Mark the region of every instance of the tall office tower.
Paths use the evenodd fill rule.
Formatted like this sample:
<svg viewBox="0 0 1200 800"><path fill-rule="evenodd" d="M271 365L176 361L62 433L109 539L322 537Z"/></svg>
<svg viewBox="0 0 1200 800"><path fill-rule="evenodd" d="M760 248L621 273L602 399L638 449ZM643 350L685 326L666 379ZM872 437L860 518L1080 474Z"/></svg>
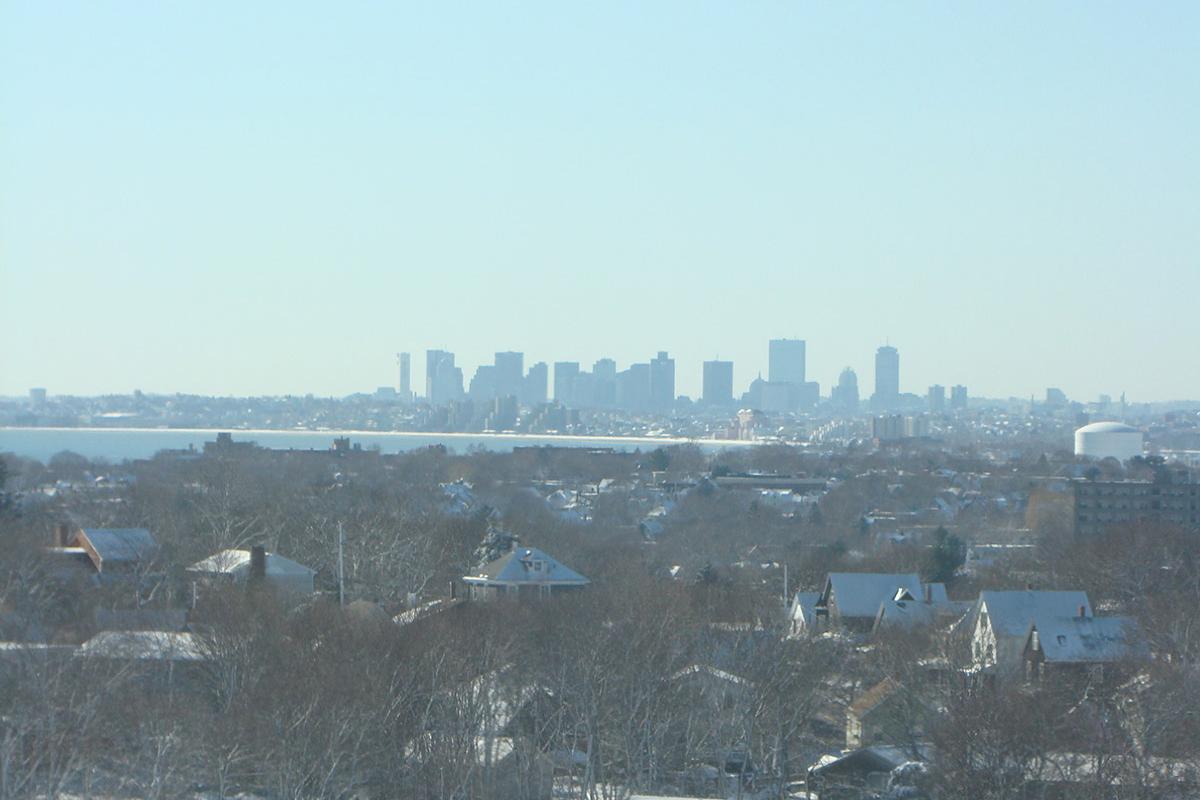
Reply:
<svg viewBox="0 0 1200 800"><path fill-rule="evenodd" d="M945 387L940 385L934 385L929 387L927 396L929 411L933 413L940 413L945 410L946 400L946 396Z"/></svg>
<svg viewBox="0 0 1200 800"><path fill-rule="evenodd" d="M596 404L596 382L593 373L581 371L573 380L570 392L573 408L594 408Z"/></svg>
<svg viewBox="0 0 1200 800"><path fill-rule="evenodd" d="M859 412L859 393L856 373L850 367L846 367L840 374L838 382L831 392L831 404L842 413L854 415Z"/></svg>
<svg viewBox="0 0 1200 800"><path fill-rule="evenodd" d="M729 407L733 405L733 362L727 361L714 360L703 362L703 383L702 400L704 405L716 407Z"/></svg>
<svg viewBox="0 0 1200 800"><path fill-rule="evenodd" d="M410 353L404 352L397 354L397 361L399 372L399 397L402 403L410 403L413 399L411 387L411 358Z"/></svg>
<svg viewBox="0 0 1200 800"><path fill-rule="evenodd" d="M655 359L650 362L650 378L649 387L652 410L664 413L669 412L674 407L675 397L675 360L669 357L667 351L659 351Z"/></svg>
<svg viewBox="0 0 1200 800"><path fill-rule="evenodd" d="M616 403L616 382L617 370L615 361L608 358L602 358L594 362L592 372L595 380L594 393L595 406L602 408L613 408Z"/></svg>
<svg viewBox="0 0 1200 800"><path fill-rule="evenodd" d="M899 402L899 354L896 348L884 345L877 350L875 361L875 391L872 397L872 407L877 410L886 410L895 408Z"/></svg>
<svg viewBox="0 0 1200 800"><path fill-rule="evenodd" d="M30 403L35 406L40 406L45 405L47 398L47 390L42 387L36 387L29 390Z"/></svg>
<svg viewBox="0 0 1200 800"><path fill-rule="evenodd" d="M495 353L494 363L496 375L495 380L496 395L500 397L512 396L517 397L521 396L524 371L523 366L523 353L509 351Z"/></svg>
<svg viewBox="0 0 1200 800"><path fill-rule="evenodd" d="M573 402L572 392L574 381L580 371L578 362L554 362L554 398L556 402L567 405Z"/></svg>
<svg viewBox="0 0 1200 800"><path fill-rule="evenodd" d="M962 385L956 385L951 388L950 403L951 410L966 410L968 403L968 396L967 387Z"/></svg>
<svg viewBox="0 0 1200 800"><path fill-rule="evenodd" d="M616 379L616 406L624 410L636 412L642 412L650 410L650 379L651 365L647 363L631 364L629 368L617 374Z"/></svg>
<svg viewBox="0 0 1200 800"><path fill-rule="evenodd" d="M805 383L806 379L806 344L804 340L794 339L777 339L769 341L768 381L772 383L782 383L798 385Z"/></svg>
<svg viewBox="0 0 1200 800"><path fill-rule="evenodd" d="M592 371L598 380L606 380L608 381L615 380L617 372L615 361L609 358L601 358L594 362Z"/></svg>
<svg viewBox="0 0 1200 800"><path fill-rule="evenodd" d="M428 350L426 361L426 401L432 405L441 406L463 398L462 370L455 366L453 353L440 350Z"/></svg>
<svg viewBox="0 0 1200 800"><path fill-rule="evenodd" d="M471 379L467 393L470 400L478 404L490 405L491 401L497 397L497 371L495 365L480 365Z"/></svg>
<svg viewBox="0 0 1200 800"><path fill-rule="evenodd" d="M531 407L547 403L549 368L545 362L538 362L531 366L524 380L524 389L521 399L521 403Z"/></svg>

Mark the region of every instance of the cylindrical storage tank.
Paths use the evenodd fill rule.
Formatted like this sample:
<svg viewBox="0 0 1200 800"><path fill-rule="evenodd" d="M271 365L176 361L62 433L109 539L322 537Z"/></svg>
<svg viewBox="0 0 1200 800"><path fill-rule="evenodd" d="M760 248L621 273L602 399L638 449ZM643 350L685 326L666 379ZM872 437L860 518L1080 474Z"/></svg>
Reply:
<svg viewBox="0 0 1200 800"><path fill-rule="evenodd" d="M1117 422L1096 422L1077 429L1075 433L1075 455L1096 459L1113 458L1122 463L1134 457L1143 455L1143 433L1136 428Z"/></svg>

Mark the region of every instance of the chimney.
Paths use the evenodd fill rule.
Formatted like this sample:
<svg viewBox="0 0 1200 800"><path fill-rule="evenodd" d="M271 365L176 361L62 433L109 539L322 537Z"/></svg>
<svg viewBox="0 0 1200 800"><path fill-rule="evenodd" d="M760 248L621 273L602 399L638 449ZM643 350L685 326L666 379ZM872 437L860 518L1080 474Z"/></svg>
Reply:
<svg viewBox="0 0 1200 800"><path fill-rule="evenodd" d="M456 599L456 583L454 580L450 580L450 599L452 600Z"/></svg>
<svg viewBox="0 0 1200 800"><path fill-rule="evenodd" d="M1086 606L1080 605L1078 609L1080 618L1086 618Z"/></svg>
<svg viewBox="0 0 1200 800"><path fill-rule="evenodd" d="M250 570L250 580L256 580L266 579L266 552L264 547L257 545L251 547Z"/></svg>
<svg viewBox="0 0 1200 800"><path fill-rule="evenodd" d="M53 546L58 547L68 547L71 538L70 531L70 526L66 524L60 523L55 525L53 540Z"/></svg>
<svg viewBox="0 0 1200 800"><path fill-rule="evenodd" d="M932 604L932 584L925 584L924 589L924 593L925 595L924 600L926 604Z"/></svg>
<svg viewBox="0 0 1200 800"><path fill-rule="evenodd" d="M1026 583L1025 587L1026 591L1033 591L1034 587L1033 583Z"/></svg>

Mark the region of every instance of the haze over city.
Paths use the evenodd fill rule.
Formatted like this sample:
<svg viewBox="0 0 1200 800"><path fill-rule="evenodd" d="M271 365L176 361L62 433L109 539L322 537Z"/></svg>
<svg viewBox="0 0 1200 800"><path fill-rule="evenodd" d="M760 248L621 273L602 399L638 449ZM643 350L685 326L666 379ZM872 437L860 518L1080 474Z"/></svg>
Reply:
<svg viewBox="0 0 1200 800"><path fill-rule="evenodd" d="M0 800L1200 800L1200 376L1195 325L1200 281L1200 2L999 3L467 2L460 3L158 2L0 0L0 750Z"/></svg>
<svg viewBox="0 0 1200 800"><path fill-rule="evenodd" d="M699 396L702 360L733 360L738 392L767 365L765 341L785 336L808 340L808 375L826 390L851 365L869 390L873 352L888 340L903 352L903 390L964 383L975 396L1030 396L1054 385L1083 400L1124 392L1141 401L1198 398L1192 317L1200 286L1198 123L1195 3L944 7L926 3L874 8L654 4L337 8L286 3L163 5L6 3L0 13L0 306L9 331L0 363L0 394L20 396L36 385L64 395L127 392L342 395L391 383L395 351L453 350L468 374L499 350L525 351L527 362L614 358L622 367L668 349L677 362L678 392Z"/></svg>

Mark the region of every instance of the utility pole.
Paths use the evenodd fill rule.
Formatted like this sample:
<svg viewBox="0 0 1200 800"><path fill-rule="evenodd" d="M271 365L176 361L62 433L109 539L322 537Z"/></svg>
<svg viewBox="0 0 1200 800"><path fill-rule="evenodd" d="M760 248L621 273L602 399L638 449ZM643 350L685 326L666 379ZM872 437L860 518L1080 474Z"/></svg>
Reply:
<svg viewBox="0 0 1200 800"><path fill-rule="evenodd" d="M338 587L339 607L344 606L344 563L343 559L344 539L344 531L342 522L339 520L338 527Z"/></svg>

